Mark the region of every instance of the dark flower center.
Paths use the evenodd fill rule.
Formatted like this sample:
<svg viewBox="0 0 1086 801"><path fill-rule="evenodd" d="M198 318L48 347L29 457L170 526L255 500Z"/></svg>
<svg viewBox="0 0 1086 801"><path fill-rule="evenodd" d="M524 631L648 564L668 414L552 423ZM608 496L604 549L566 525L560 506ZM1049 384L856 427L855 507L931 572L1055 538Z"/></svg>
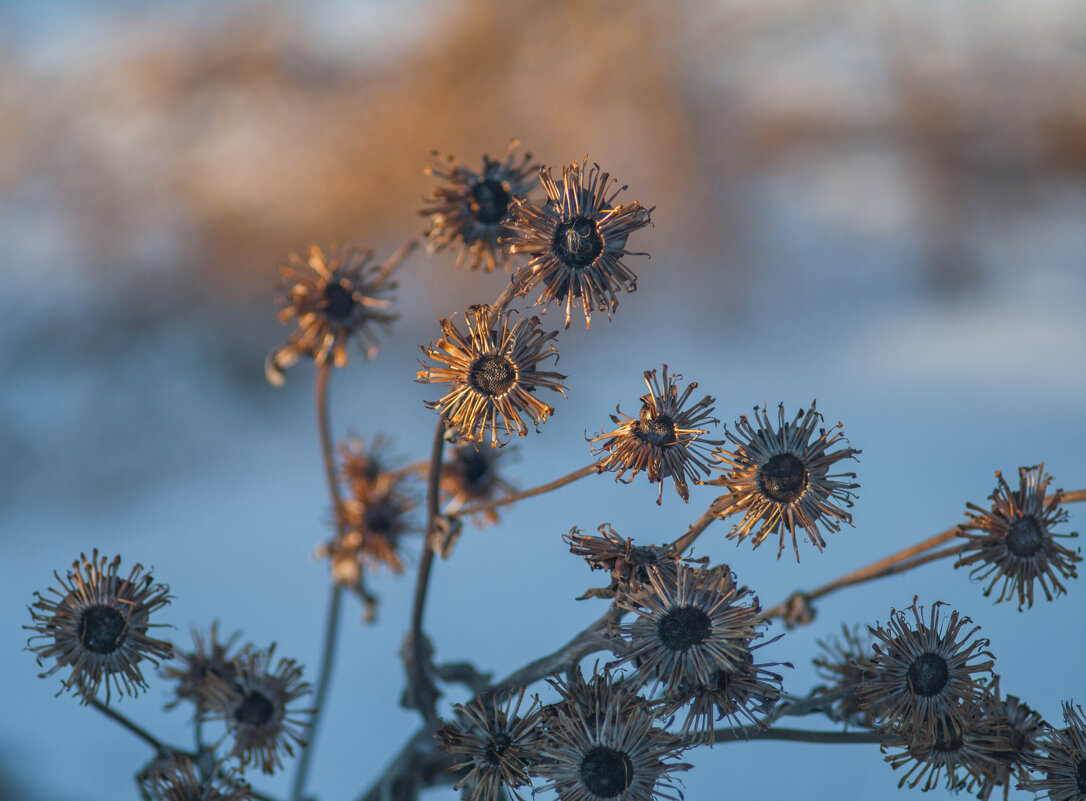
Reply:
<svg viewBox="0 0 1086 801"><path fill-rule="evenodd" d="M123 642L126 634L127 624L125 618L118 610L106 605L95 605L84 610L80 619L80 641L87 650L99 654L113 653Z"/></svg>
<svg viewBox="0 0 1086 801"><path fill-rule="evenodd" d="M658 634L661 641L670 649L674 651L684 651L706 639L711 633L710 619L704 611L696 607L690 606L683 606L671 610L661 618L658 624Z"/></svg>
<svg viewBox="0 0 1086 801"><path fill-rule="evenodd" d="M486 749L485 754L486 761L492 765L499 765L503 754L512 744L512 739L506 732L497 732L491 737Z"/></svg>
<svg viewBox="0 0 1086 801"><path fill-rule="evenodd" d="M949 677L947 662L944 658L932 652L928 652L919 657L912 663L907 672L907 676L915 692L922 696L930 697L941 691L947 684Z"/></svg>
<svg viewBox="0 0 1086 801"><path fill-rule="evenodd" d="M263 726L270 720L274 711L274 704L263 694L256 691L250 691L239 706L234 710L234 718L238 723L256 726Z"/></svg>
<svg viewBox="0 0 1086 801"><path fill-rule="evenodd" d="M640 413L639 418L633 429L636 436L644 441L657 446L665 446L673 443L677 440L675 424L669 416L665 415L654 417L652 411L647 407L643 407Z"/></svg>
<svg viewBox="0 0 1086 801"><path fill-rule="evenodd" d="M1011 525L1006 536L1006 544L1011 553L1020 558L1029 558L1042 548L1044 541L1044 531L1040 523L1034 515L1016 518Z"/></svg>
<svg viewBox="0 0 1086 801"><path fill-rule="evenodd" d="M802 460L790 453L781 453L774 456L758 470L758 484L762 493L774 501L784 504L793 502L802 496L808 485L808 472Z"/></svg>
<svg viewBox="0 0 1086 801"><path fill-rule="evenodd" d="M472 187L469 205L474 216L481 224L494 224L499 222L505 217L510 197L500 182L492 179L485 179L478 182Z"/></svg>
<svg viewBox="0 0 1086 801"><path fill-rule="evenodd" d="M329 283L324 287L325 310L327 315L337 320L343 321L349 317L355 305L355 301L351 292L338 283Z"/></svg>
<svg viewBox="0 0 1086 801"><path fill-rule="evenodd" d="M619 795L629 787L633 777L633 765L629 756L625 753L598 744L586 753L581 763L580 776L586 787L598 798L612 798Z"/></svg>
<svg viewBox="0 0 1086 801"><path fill-rule="evenodd" d="M400 510L386 498L365 508L363 518L367 530L374 533L389 534L393 531L398 519Z"/></svg>
<svg viewBox="0 0 1086 801"><path fill-rule="evenodd" d="M477 488L484 486L489 482L490 474L490 461L481 453L472 449L460 452L460 471L465 483L468 487Z"/></svg>
<svg viewBox="0 0 1086 801"><path fill-rule="evenodd" d="M553 254L571 268L583 268L593 263L603 250L603 241L599 234L595 223L587 218L580 215L557 225L552 244Z"/></svg>
<svg viewBox="0 0 1086 801"><path fill-rule="evenodd" d="M1086 793L1086 757L1078 762L1076 773L1076 781L1079 792Z"/></svg>
<svg viewBox="0 0 1086 801"><path fill-rule="evenodd" d="M470 365L468 376L468 382L471 387L483 394L493 396L502 396L513 387L517 380L517 369L511 360L504 356L494 355L486 355L478 358Z"/></svg>
<svg viewBox="0 0 1086 801"><path fill-rule="evenodd" d="M938 726L937 728L935 741L932 747L934 751L944 753L950 753L958 751L961 747L963 743L960 734L952 730L948 739L943 726Z"/></svg>

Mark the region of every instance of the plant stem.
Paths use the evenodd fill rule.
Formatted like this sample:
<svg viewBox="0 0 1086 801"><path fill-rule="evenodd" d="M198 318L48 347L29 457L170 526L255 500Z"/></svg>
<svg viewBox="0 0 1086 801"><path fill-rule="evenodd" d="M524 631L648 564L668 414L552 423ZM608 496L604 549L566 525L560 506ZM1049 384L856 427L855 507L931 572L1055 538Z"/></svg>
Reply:
<svg viewBox="0 0 1086 801"><path fill-rule="evenodd" d="M860 744L881 743L884 739L878 732L872 731L836 732L815 731L784 728L761 729L756 726L747 726L736 729L725 728L717 729L714 733L717 743L753 739L776 740L830 744Z"/></svg>
<svg viewBox="0 0 1086 801"><path fill-rule="evenodd" d="M492 305L492 315L496 316L501 313L508 304L516 295L519 291L523 280L521 276L525 274L527 268L522 268L517 270L511 278L510 282Z"/></svg>
<svg viewBox="0 0 1086 801"><path fill-rule="evenodd" d="M290 798L299 801L303 793L320 720L330 685L338 634L343 587L333 579L330 599L326 617L320 670L315 694L314 709L308 742L301 750L295 771ZM336 473L329 419L328 387L332 366L326 362L317 366L315 396L319 434L324 468L329 491L333 504L337 535L343 536L342 506Z"/></svg>
<svg viewBox="0 0 1086 801"><path fill-rule="evenodd" d="M185 754L191 757L193 755L181 750L168 747L144 729L120 713L95 698L91 698L88 703L101 713L115 721L154 748L159 755L167 755L171 753Z"/></svg>
<svg viewBox="0 0 1086 801"><path fill-rule="evenodd" d="M716 518L708 508L690 527L686 533L673 542L676 554L681 554L686 551Z"/></svg>
<svg viewBox="0 0 1086 801"><path fill-rule="evenodd" d="M794 593L792 597L799 596L806 602L813 601L840 589L906 571L924 564L959 553L962 546L954 546L930 553L926 553L958 536L959 529L956 525L912 546L821 586L811 591ZM788 600L765 610L760 616L760 620L784 616L790 604ZM1061 503L1086 501L1086 489L1063 494ZM1045 503L1050 502L1054 496L1045 497Z"/></svg>
<svg viewBox="0 0 1086 801"><path fill-rule="evenodd" d="M427 485L427 520L423 550L420 558L412 611L410 641L411 657L408 661L409 684L414 690L415 701L427 721L432 724L436 723L435 697L422 698L429 680L430 668L428 650L424 648L422 626L429 581L434 557L433 537L436 531L436 523L440 510L439 482L445 441L445 420L439 416L433 442Z"/></svg>
<svg viewBox="0 0 1086 801"><path fill-rule="evenodd" d="M597 472L596 463L592 463L569 474L550 482L497 499L480 503L460 509L456 512L456 516L468 516L486 511L554 490Z"/></svg>
<svg viewBox="0 0 1086 801"><path fill-rule="evenodd" d="M610 636L609 631L612 625L617 623L623 612L621 608L612 606L606 613L554 652L534 660L488 688L485 694L495 696L528 685L545 677L561 671L578 662L586 656L597 651L612 649L616 644Z"/></svg>
<svg viewBox="0 0 1086 801"><path fill-rule="evenodd" d="M382 280L394 272L406 257L417 248L426 235L427 231L421 231L406 242L396 251L392 255L382 266L379 272L379 279Z"/></svg>

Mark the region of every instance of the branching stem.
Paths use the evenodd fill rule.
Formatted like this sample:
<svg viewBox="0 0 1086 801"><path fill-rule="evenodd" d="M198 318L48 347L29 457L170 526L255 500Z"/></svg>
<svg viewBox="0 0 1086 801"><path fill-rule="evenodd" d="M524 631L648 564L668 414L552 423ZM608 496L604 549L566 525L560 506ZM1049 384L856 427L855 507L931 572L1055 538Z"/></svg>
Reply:
<svg viewBox="0 0 1086 801"><path fill-rule="evenodd" d="M929 553L933 549L952 540L958 535L959 526L955 525L933 536L894 554L825 584L811 591L794 593L808 603L845 587L852 586L910 570L926 563L958 554L962 546L954 546ZM760 616L761 620L784 616L790 605L788 600L767 609ZM1062 494L1061 503L1086 501L1086 489ZM1046 496L1045 503L1051 502L1054 496Z"/></svg>
<svg viewBox="0 0 1086 801"><path fill-rule="evenodd" d="M592 463L571 473L547 483L490 501L480 503L457 510L456 515L462 517L484 512L528 498L552 491L589 475L596 473L596 463Z"/></svg>

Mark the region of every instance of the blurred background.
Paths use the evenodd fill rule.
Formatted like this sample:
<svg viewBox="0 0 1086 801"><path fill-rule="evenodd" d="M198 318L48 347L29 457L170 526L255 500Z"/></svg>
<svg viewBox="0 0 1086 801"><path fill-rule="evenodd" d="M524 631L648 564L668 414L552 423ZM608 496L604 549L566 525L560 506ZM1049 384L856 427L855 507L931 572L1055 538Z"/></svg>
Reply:
<svg viewBox="0 0 1086 801"><path fill-rule="evenodd" d="M1077 0L895 0L694 0L686 3L451 0L154 3L2 0L0 10L0 526L6 547L0 582L7 651L0 688L0 799L103 801L138 797L131 777L149 755L144 745L42 679L25 644L28 605L82 552L96 548L151 567L177 598L161 615L187 649L189 626L219 625L316 668L328 572L311 554L330 529L312 406L312 367L297 365L278 391L263 380L262 359L290 333L275 322L276 268L290 251L345 241L387 255L426 224L417 212L434 182L421 173L435 148L477 168L484 153L499 157L514 136L542 163L559 166L586 155L631 188L623 197L656 207L652 226L631 240L639 289L588 333L574 325L558 338L571 398L507 460L509 479L527 488L590 462L585 436L603 429L614 406L636 410L644 371L665 363L717 398L717 415L728 425L756 404L817 405L862 451L854 528L831 536L824 555L801 543L802 565L725 541L726 523L708 529L697 551L728 562L767 606L960 522L966 502L983 503L996 484L992 472L1045 462L1058 487L1086 488L1086 10ZM673 539L715 498L714 488L693 488L688 507L667 487L662 508L642 475L629 487L595 476L506 512L499 528L466 531L451 561L436 564L427 624L440 660L470 659L499 676L556 647L604 611L601 602L572 599L604 579L568 553L559 535L605 523L643 543ZM1086 700L1083 586L1025 613L992 604L962 571L942 563L825 599L814 624L761 651L762 658L793 663L784 690L802 695L814 684L815 642L847 623L885 622L891 608L943 599L974 618L991 640L1004 686L1057 723L1061 699ZM452 254L418 252L400 269L396 333L371 364L358 355L332 379L336 435L390 433L406 460L425 456L435 420L422 404L436 389L414 383L419 347L439 337L437 318L495 298L509 278L454 270ZM403 679L396 654L408 619L413 563L404 577L375 576L382 603L375 626L350 606L311 785L322 801L357 797L415 729L415 717L396 705ZM688 799L728 792L757 799L891 796L898 780L874 747L751 742L701 749L684 781ZM149 692L119 708L170 741L189 744L184 711L161 712L170 688L155 680ZM256 788L285 795L288 776L254 777ZM1067 530L1084 528L1074 507ZM465 700L452 686L442 704Z"/></svg>

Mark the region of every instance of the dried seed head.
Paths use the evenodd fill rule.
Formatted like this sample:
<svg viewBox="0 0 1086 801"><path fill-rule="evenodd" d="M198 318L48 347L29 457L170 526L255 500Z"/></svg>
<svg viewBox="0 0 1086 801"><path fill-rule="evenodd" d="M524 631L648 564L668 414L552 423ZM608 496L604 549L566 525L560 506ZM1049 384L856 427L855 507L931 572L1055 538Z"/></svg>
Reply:
<svg viewBox="0 0 1086 801"><path fill-rule="evenodd" d="M34 625L24 627L37 632L29 642L44 641L29 647L36 652L39 664L45 659L56 658L56 664L40 676L49 676L65 666L72 670L62 686L80 695L83 704L95 697L101 685L105 683L107 704L114 689L132 695L147 687L140 664L145 659L154 664L172 655L172 644L149 637L149 629L162 625L149 623L151 615L169 602L168 588L154 583L153 577L137 564L125 579L119 576L120 556L110 560L94 550L90 559L81 554L64 579L54 573L61 589L50 589L57 599L47 599L36 593L37 600L30 609Z"/></svg>
<svg viewBox="0 0 1086 801"><path fill-rule="evenodd" d="M209 710L212 715L224 721L233 738L232 756L238 759L242 770L251 763L258 765L264 773L272 773L282 766L282 754L293 755L295 746L303 746L313 709L298 710L290 708L293 702L311 692L310 685L302 679L302 668L293 660L281 658L273 671L272 667L275 645L266 650L245 649L235 662L235 677L231 680L214 676L210 681L207 693Z"/></svg>
<svg viewBox="0 0 1086 801"><path fill-rule="evenodd" d="M1082 557L1058 541L1077 537L1077 533L1057 533L1054 528L1068 519L1068 513L1059 507L1063 490L1058 490L1046 501L1046 491L1052 477L1044 473L1043 465L1019 468L1019 488L1013 491L1000 473L996 473L998 485L990 497L991 506L986 510L969 502L966 513L971 521L959 527L959 536L966 539L956 566L972 566L970 577L980 579L991 579L984 592L987 596L1000 583L999 603L1017 597L1019 607L1032 606L1035 582L1040 584L1047 601L1067 591L1060 579L1077 578L1076 564Z"/></svg>
<svg viewBox="0 0 1086 801"><path fill-rule="evenodd" d="M682 375L668 373L668 365L663 365L663 382L658 381L656 370L646 371L643 377L650 392L641 398L642 406L637 418L629 417L616 408L617 415L610 415L612 422L620 425L616 430L598 434L590 440L593 456L605 454L597 464L597 471L616 471L616 480L631 481L642 470L647 471L649 482L659 483L658 504L662 501L663 479L671 477L677 492L684 502L689 498L688 481L709 474L708 452L723 441L700 438L709 431L703 426L720 422L711 416L714 400L710 395L688 408L683 408L698 384L692 381L680 395L678 388ZM623 479L628 472L631 478Z"/></svg>
<svg viewBox="0 0 1086 801"><path fill-rule="evenodd" d="M290 336L286 344L269 354L265 364L266 378L274 385L281 385L285 379L285 371L302 356L312 357L318 365L331 364L340 367L347 363L347 346L353 339L368 357L372 359L379 347L378 332L387 332L397 315L388 311L391 304L389 293L396 288L383 267L371 263L371 253L350 249L336 250L327 258L319 247L312 245L306 258L291 253L288 263L280 269L285 292L279 301L282 308L278 318L284 323L296 322L297 328Z"/></svg>
<svg viewBox="0 0 1086 801"><path fill-rule="evenodd" d="M468 769L453 787L458 790L467 785L465 796L473 801L499 801L503 786L515 799L522 799L516 789L532 784L529 775L538 761L540 712L536 698L522 716L520 712L525 693L523 686L518 693L511 694L503 705L494 697L488 705L478 698L467 706L455 705L461 719L441 725L435 734L443 752L466 758L448 768L449 772Z"/></svg>
<svg viewBox="0 0 1086 801"><path fill-rule="evenodd" d="M423 350L426 356L443 366L429 366L421 361L417 381L433 383L447 382L454 385L444 397L425 405L438 411L464 439L480 442L490 433L491 447L503 446L513 434L524 437L528 430L521 416L526 415L537 425L554 412L553 408L537 399L533 393L540 386L565 394L561 381L565 375L537 370L538 362L558 355L554 345L548 345L557 335L543 332L537 318L513 320L508 312L495 313L490 306L480 305L467 309L468 334L463 334L455 324L445 318L441 320L443 339Z"/></svg>
<svg viewBox="0 0 1086 801"><path fill-rule="evenodd" d="M646 209L637 202L617 206L614 201L625 187L613 188L616 182L596 165L585 174L585 162L575 162L563 168L561 187L555 180L549 168L540 169L540 179L549 199L541 207L519 196L512 199L506 224L511 233L504 239L513 253L527 253L532 260L513 278L520 281L519 295L526 294L539 284L544 285L536 305L553 302L565 307L565 327L569 327L574 303L582 309L589 327L594 309L611 316L618 306L616 292L624 290L631 293L636 287L636 277L621 260L632 253L625 248L629 235L650 222L652 209Z"/></svg>
<svg viewBox="0 0 1086 801"><path fill-rule="evenodd" d="M826 546L820 528L838 531L843 523L851 524L852 516L845 509L850 507L858 484L841 479L855 479L855 473L829 474L829 469L839 461L854 457L861 452L848 446L831 450L843 437L840 423L828 432L818 427L822 420L813 403L808 411L800 410L792 421L785 422L783 403L779 406L777 428L773 426L764 407L755 409L755 426L743 415L737 423L735 433L725 432L735 450L719 448L713 453L723 474L720 478L703 483L728 488L728 494L717 499L711 509L720 519L742 511L743 517L727 536L741 540L750 536L756 548L772 534L779 534L778 559L789 535L799 562L797 531L802 529L820 552Z"/></svg>
<svg viewBox="0 0 1086 801"><path fill-rule="evenodd" d="M744 596L737 592L730 570L727 566L709 569L679 565L676 569L663 571L658 568L647 567L648 581L637 589L629 589L616 599L617 606L637 613L637 620L619 627L620 634L629 638L629 646L619 663L630 660L636 666L642 682L662 683L669 687L710 684L717 670L737 671L749 658L751 642L757 637L756 624L759 609L756 598L749 603L739 603Z"/></svg>
<svg viewBox="0 0 1086 801"><path fill-rule="evenodd" d="M972 639L980 627L975 627L963 635L962 630L972 621L954 612L945 620L940 619L941 602L933 604L927 621L922 618L922 610L915 601L907 610L893 611L886 627L868 628L876 639L874 656L857 663L863 677L857 689L860 706L876 718L877 725L885 731L900 734L910 742L925 739L933 743L940 729L947 743L971 720L971 710L986 699L989 689L978 679L990 676L994 658L986 649L988 641L982 638ZM906 618L907 611L913 617L912 624Z"/></svg>
<svg viewBox="0 0 1086 801"><path fill-rule="evenodd" d="M469 168L452 156L440 160L435 152L435 163L425 171L442 179L426 201L427 207L419 213L430 218L431 225L426 238L431 252L451 248L457 253L456 264L471 270L483 269L489 272L500 266L510 271L513 261L509 244L499 241L511 233L505 224L514 195L528 195L538 172L538 165L532 164L530 153L516 159L513 154L520 143L513 139L502 161L496 161L484 155L480 172Z"/></svg>
<svg viewBox="0 0 1086 801"><path fill-rule="evenodd" d="M657 798L676 800L680 797L670 788L671 772L688 769L691 765L675 762L682 749L679 741L655 726L656 718L650 704L628 690L616 685L607 671L595 674L587 683L578 669L574 668L568 681L550 679L563 698L550 707L536 772L548 780L539 790L554 790L562 801L601 801L618 798L624 801L653 801Z"/></svg>

